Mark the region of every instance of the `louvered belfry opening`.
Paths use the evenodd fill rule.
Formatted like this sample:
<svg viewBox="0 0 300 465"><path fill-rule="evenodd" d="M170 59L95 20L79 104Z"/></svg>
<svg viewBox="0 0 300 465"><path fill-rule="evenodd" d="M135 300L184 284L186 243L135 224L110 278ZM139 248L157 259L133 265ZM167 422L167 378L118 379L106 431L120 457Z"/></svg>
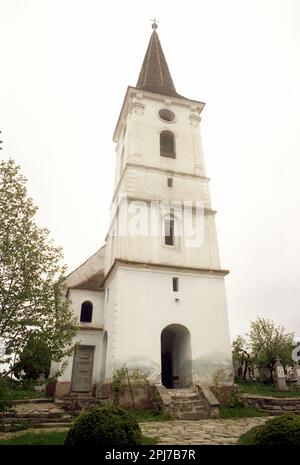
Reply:
<svg viewBox="0 0 300 465"><path fill-rule="evenodd" d="M165 130L167 131L162 131L160 134L160 155L164 157L171 158L176 158L175 145L175 141L174 134L170 131Z"/></svg>

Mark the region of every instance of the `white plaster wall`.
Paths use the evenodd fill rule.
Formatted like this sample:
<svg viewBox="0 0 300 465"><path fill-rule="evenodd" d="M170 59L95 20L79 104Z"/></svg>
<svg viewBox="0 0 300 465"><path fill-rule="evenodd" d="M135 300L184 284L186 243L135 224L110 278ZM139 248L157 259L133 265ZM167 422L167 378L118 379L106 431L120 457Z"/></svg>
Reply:
<svg viewBox="0 0 300 465"><path fill-rule="evenodd" d="M113 271L106 283L105 297L104 304L104 329L107 333L107 353L105 371L105 375L106 379L111 379L115 366L115 351L117 334L116 331L116 325L118 314L117 310L118 308L118 275Z"/></svg>
<svg viewBox="0 0 300 465"><path fill-rule="evenodd" d="M204 162L202 148L201 138L199 127L194 127L189 118L191 114L195 114L188 102L184 105L175 103L168 105L145 96L141 102L144 106L143 112L139 108L135 111L134 106L132 112L128 114L126 123L127 127L125 144L128 152L127 162L139 163L159 168L175 170L205 176ZM171 159L160 156L160 131L167 130L171 131L175 134L176 154L176 159ZM158 115L158 111L163 108L167 108L175 113L177 119L173 122L167 123L161 120Z"/></svg>
<svg viewBox="0 0 300 465"><path fill-rule="evenodd" d="M164 244L164 231L162 225L162 211L156 213L158 218L161 218L157 236L144 234L138 236L132 235L131 222L134 215L129 215L129 234L121 237L115 237L114 242L114 257L134 261L141 261L147 263L155 263L168 264L176 266L200 268L214 268L216 269L220 267L217 239L215 231L215 220L213 215L205 214L203 218L203 224L199 224L199 229L201 229L201 241L196 244L189 244L188 238L185 233L185 227L184 216L182 219L183 236L178 235L175 239L175 246L169 246ZM177 224L177 230L179 233L180 224L180 220ZM148 220L150 225L150 213L148 210ZM130 210L130 201L128 203Z"/></svg>
<svg viewBox="0 0 300 465"><path fill-rule="evenodd" d="M127 193L127 195L144 200L153 200L184 201L203 201L205 208L210 208L211 206L208 184L209 180L205 178L181 174L176 171L164 172L160 171L156 171L149 167L143 166L130 166L125 171L119 187L118 192ZM168 187L166 179L170 177L173 178L173 187ZM118 199L114 198L116 204Z"/></svg>
<svg viewBox="0 0 300 465"><path fill-rule="evenodd" d="M79 343L81 345L89 345L95 347L94 354L93 368L92 379L92 384L100 382L101 356L102 353L103 331L99 331L97 330L93 331L79 331L78 332L74 340L75 343ZM73 359L73 355L65 359L65 361L67 364L66 368L63 373L57 380L63 382L66 381L71 381L72 379Z"/></svg>
<svg viewBox="0 0 300 465"><path fill-rule="evenodd" d="M114 352L115 368L125 363L129 366L138 366L151 369L153 376L160 377L161 355L160 335L163 329L170 324L182 324L190 331L191 339L193 374L194 381L211 382L213 374L219 369L225 369L228 373L232 371L231 351L225 294L224 279L220 277L211 277L177 272L127 268L121 265L117 271L119 303L115 325L115 347ZM172 276L179 276L179 292L175 293L172 289ZM180 301L176 302L174 297L179 297Z"/></svg>
<svg viewBox="0 0 300 465"><path fill-rule="evenodd" d="M82 325L100 325L103 323L104 301L104 291L95 291L79 289L70 289L69 292L70 307L74 315L80 323ZM90 301L93 305L92 323L86 323L80 322L81 305L85 301Z"/></svg>
<svg viewBox="0 0 300 465"><path fill-rule="evenodd" d="M69 292L70 307L79 324L86 327L97 326L103 325L104 315L104 291L94 291L78 289L70 289ZM92 382L93 383L99 382L100 378L101 356L102 346L103 330L97 329L99 330L79 330L74 340L74 343L79 343L82 345L90 345L95 346ZM86 323L80 322L80 315L82 303L87 300L93 302L93 308L92 323ZM71 381L73 364L73 355L64 360L67 364L67 365L62 375L57 379L60 381Z"/></svg>
<svg viewBox="0 0 300 465"><path fill-rule="evenodd" d="M119 164L121 155L124 148L123 170L117 169L118 174L123 172L123 177L118 184L113 201L114 206L118 206L118 197L120 193L127 193L129 209L131 204L130 198L146 201L204 201L204 208L211 209L208 180L205 176L203 151L199 127L194 124L195 119L191 120L191 116L196 117L197 113L192 102L183 101L175 103L172 99L159 99L144 95L143 99L134 98L123 124L127 126L124 138L124 129L120 137L117 150ZM205 213L204 220L204 234L202 243L188 248L184 236L176 239L176 247L165 246L162 235L154 237L147 234L136 236L110 237L114 228L110 229L107 239L107 252L105 262L105 272L109 270L115 258L152 263L170 264L176 266L206 268L219 268L220 265L214 215ZM160 132L166 129L172 131L176 138L176 159L170 159L160 156ZM170 123L163 122L158 115L158 111L162 108L167 108L174 112L176 116L175 121ZM173 177L173 188L167 187L167 177ZM126 165L127 162L135 164L139 166ZM170 170L172 174L167 173L160 170Z"/></svg>

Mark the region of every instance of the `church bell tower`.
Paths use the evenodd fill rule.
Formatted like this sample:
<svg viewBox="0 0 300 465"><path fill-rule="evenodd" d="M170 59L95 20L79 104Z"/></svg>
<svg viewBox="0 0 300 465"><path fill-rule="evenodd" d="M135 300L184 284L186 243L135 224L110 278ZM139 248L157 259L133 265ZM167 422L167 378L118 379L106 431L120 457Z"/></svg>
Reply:
<svg viewBox="0 0 300 465"><path fill-rule="evenodd" d="M103 322L107 337L105 379L110 379L114 371L125 363L128 368L139 368L147 371L153 382L161 382L166 388L187 387L196 382L210 383L218 370L223 370L225 382L231 382L232 370L231 351L224 279L228 271L221 268L220 264L215 223L216 211L212 208L209 190L209 179L206 175L200 131L201 114L205 104L200 101L187 98L177 93L157 34L157 23L153 22L153 29L136 86L128 87L116 126L113 139L116 144L116 169L114 193L111 206L111 223L107 234L104 269L105 277L104 285L105 291Z"/></svg>

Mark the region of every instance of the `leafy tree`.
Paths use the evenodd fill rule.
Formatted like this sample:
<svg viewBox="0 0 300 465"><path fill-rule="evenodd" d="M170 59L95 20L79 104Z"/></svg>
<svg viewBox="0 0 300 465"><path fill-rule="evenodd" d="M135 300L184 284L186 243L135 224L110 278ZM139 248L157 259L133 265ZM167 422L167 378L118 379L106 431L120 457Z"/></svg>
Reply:
<svg viewBox="0 0 300 465"><path fill-rule="evenodd" d="M20 355L31 339L40 341L48 347L52 360L59 361L72 350L72 340L75 334L75 321L69 308L66 299L62 299L64 275L65 268L61 265L62 251L60 247L55 247L49 237L49 231L38 226L35 222L35 216L37 209L31 198L27 197L26 180L21 173L19 168L12 159L0 162L0 340L5 348L4 355L0 356L0 362L9 364L6 375L12 371Z"/></svg>
<svg viewBox="0 0 300 465"><path fill-rule="evenodd" d="M238 362L241 367L243 367L243 379L246 379L246 377L248 369L252 364L253 358L251 353L251 349L250 345L245 336L240 335L239 334L233 342L232 347L233 356L233 360Z"/></svg>
<svg viewBox="0 0 300 465"><path fill-rule="evenodd" d="M22 352L19 357L19 361L15 364L13 373L17 379L21 378L27 380L37 380L40 375L44 375L46 379L49 375L51 360L51 354L48 348L45 344L43 340L39 339L35 339L31 337L28 341L26 346Z"/></svg>
<svg viewBox="0 0 300 465"><path fill-rule="evenodd" d="M5 412L10 412L12 409L12 405L11 401L7 400L6 397L7 393L9 390L8 384L6 380L0 374L0 414L7 413Z"/></svg>
<svg viewBox="0 0 300 465"><path fill-rule="evenodd" d="M238 361L244 368L243 376L245 380L248 367L261 366L265 366L269 368L271 380L273 375L275 358L279 357L283 365L292 364L292 352L294 345L293 341L294 333L285 333L285 329L281 326L268 319L261 318L257 318L257 320L250 323L250 332L243 336L239 335L233 342L232 350L233 352L233 359Z"/></svg>
<svg viewBox="0 0 300 465"><path fill-rule="evenodd" d="M286 333L284 327L280 325L277 325L269 319L257 318L257 320L251 323L249 336L251 345L251 350L254 355L254 358L257 365L262 365L267 366L270 371L271 379L273 374L274 368L273 368L275 360L278 356L283 365L293 364L292 357L293 343L294 333Z"/></svg>

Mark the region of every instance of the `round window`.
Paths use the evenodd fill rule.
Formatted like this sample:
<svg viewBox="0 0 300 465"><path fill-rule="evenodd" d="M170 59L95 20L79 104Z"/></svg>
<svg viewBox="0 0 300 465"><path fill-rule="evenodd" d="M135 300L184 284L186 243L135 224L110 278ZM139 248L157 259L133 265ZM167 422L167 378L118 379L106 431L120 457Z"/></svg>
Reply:
<svg viewBox="0 0 300 465"><path fill-rule="evenodd" d="M166 109L162 109L160 110L159 111L159 115L161 119L167 122L171 122L174 121L175 117L175 114L170 110Z"/></svg>

